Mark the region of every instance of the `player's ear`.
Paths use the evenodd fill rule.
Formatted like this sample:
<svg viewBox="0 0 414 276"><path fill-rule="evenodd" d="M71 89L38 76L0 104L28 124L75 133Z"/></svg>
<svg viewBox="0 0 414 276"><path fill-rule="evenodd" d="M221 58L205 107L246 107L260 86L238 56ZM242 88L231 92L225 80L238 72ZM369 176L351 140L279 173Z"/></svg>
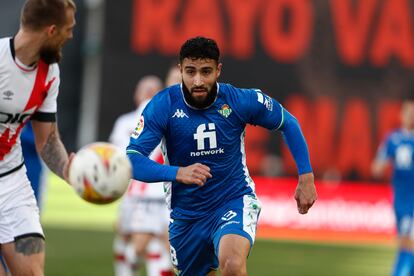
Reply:
<svg viewBox="0 0 414 276"><path fill-rule="evenodd" d="M217 78L220 76L222 67L222 63L218 63L217 68Z"/></svg>
<svg viewBox="0 0 414 276"><path fill-rule="evenodd" d="M51 37L55 35L57 31L57 26L55 25L51 25L47 27L47 33L48 37Z"/></svg>
<svg viewBox="0 0 414 276"><path fill-rule="evenodd" d="M183 70L181 63L179 63L178 66L179 69L182 74L182 68Z"/></svg>

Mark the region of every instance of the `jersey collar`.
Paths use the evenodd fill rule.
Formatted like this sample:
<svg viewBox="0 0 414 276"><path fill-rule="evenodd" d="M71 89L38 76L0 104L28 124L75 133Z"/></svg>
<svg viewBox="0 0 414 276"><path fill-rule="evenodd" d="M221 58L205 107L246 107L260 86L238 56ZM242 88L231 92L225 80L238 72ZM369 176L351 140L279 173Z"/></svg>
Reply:
<svg viewBox="0 0 414 276"><path fill-rule="evenodd" d="M13 60L17 67L21 70L25 72L31 72L35 70L37 66L36 65L30 66L28 66L24 64L17 58L15 54L14 41L14 37L11 37L10 40L10 49L12 57Z"/></svg>

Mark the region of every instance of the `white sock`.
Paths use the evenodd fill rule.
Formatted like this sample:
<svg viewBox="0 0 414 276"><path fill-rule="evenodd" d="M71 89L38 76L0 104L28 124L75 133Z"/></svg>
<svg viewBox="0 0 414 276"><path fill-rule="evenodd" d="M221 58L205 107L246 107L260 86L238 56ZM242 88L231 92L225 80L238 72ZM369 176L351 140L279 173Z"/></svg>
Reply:
<svg viewBox="0 0 414 276"><path fill-rule="evenodd" d="M158 239L153 239L148 246L148 257L146 261L147 275L150 276L155 276L168 275L167 272L172 270L170 259L170 254L165 247L162 242Z"/></svg>
<svg viewBox="0 0 414 276"><path fill-rule="evenodd" d="M113 248L114 252L114 268L115 276L135 276L137 269L137 260L134 249L132 245L126 243L121 237L117 236L114 240Z"/></svg>

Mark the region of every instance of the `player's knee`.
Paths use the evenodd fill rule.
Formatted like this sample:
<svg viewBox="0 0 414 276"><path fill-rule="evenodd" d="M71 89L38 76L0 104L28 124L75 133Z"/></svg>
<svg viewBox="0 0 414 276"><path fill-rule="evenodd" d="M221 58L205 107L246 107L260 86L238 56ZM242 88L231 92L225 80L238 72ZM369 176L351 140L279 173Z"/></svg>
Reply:
<svg viewBox="0 0 414 276"><path fill-rule="evenodd" d="M240 276L247 275L246 265L245 261L240 258L232 256L233 257L226 257L221 260L220 261L220 269L223 276Z"/></svg>
<svg viewBox="0 0 414 276"><path fill-rule="evenodd" d="M400 248L405 249L403 250L408 250L413 251L414 249L414 242L411 238L407 236L404 236L400 238Z"/></svg>

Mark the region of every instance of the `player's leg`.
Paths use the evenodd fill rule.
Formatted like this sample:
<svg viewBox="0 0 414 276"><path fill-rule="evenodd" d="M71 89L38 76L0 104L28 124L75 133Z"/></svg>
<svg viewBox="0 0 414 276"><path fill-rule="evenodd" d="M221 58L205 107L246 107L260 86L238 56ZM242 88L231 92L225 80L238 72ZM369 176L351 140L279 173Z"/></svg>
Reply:
<svg viewBox="0 0 414 276"><path fill-rule="evenodd" d="M45 247L43 231L40 222L39 210L31 187L26 175L25 169L23 168L15 172L0 179L0 217L0 242L3 256L8 267L12 275L43 275L44 271Z"/></svg>
<svg viewBox="0 0 414 276"><path fill-rule="evenodd" d="M129 235L123 235L116 231L113 243L114 263L114 272L115 276L130 276L135 275L136 265L135 260L132 264L127 256L127 246L129 243Z"/></svg>
<svg viewBox="0 0 414 276"><path fill-rule="evenodd" d="M242 276L247 275L247 271L246 262L250 249L250 241L245 237L234 234L227 234L222 237L220 241L219 250L219 258L220 270L223 276L231 275L235 275Z"/></svg>
<svg viewBox="0 0 414 276"><path fill-rule="evenodd" d="M413 271L414 263L414 245L413 247L414 237L413 218L411 214L397 214L396 217L397 221L398 239L398 251L396 259L394 266L392 275L396 276L409 275Z"/></svg>
<svg viewBox="0 0 414 276"><path fill-rule="evenodd" d="M3 258L1 254L1 243L0 245L0 276L5 276L7 275L6 270L7 270L6 265Z"/></svg>
<svg viewBox="0 0 414 276"><path fill-rule="evenodd" d="M213 216L209 216L199 220L190 221L186 220L178 220L176 219L170 223L169 231L170 237L170 250L171 260L175 274L178 275L204 276L209 274L212 270L218 270L218 261L214 252L214 247L211 240L211 235L214 230L215 224L215 220Z"/></svg>
<svg viewBox="0 0 414 276"><path fill-rule="evenodd" d="M38 235L26 235L28 236L16 237L15 241L10 243L2 244L2 253L6 261L8 267L12 275L31 275L38 276L44 275L45 244L44 239Z"/></svg>
<svg viewBox="0 0 414 276"><path fill-rule="evenodd" d="M131 244L133 247L135 253L139 259L140 260L145 260L147 252L147 247L149 243L154 237L154 235L150 233L132 233L131 238Z"/></svg>
<svg viewBox="0 0 414 276"><path fill-rule="evenodd" d="M217 230L214 234L214 243L216 254L218 257L220 270L223 276L230 275L247 275L247 269L246 265L249 252L254 242L256 231L256 227L260 210L260 203L254 195L245 195L244 197L232 201L227 204L225 209L221 210L221 213L219 217Z"/></svg>
<svg viewBox="0 0 414 276"><path fill-rule="evenodd" d="M147 247L146 262L146 271L148 276L171 275L166 273L171 270L169 263L169 251L165 252L166 250L163 243L160 239L160 237L156 237L151 240Z"/></svg>
<svg viewBox="0 0 414 276"><path fill-rule="evenodd" d="M156 237L148 244L147 249L147 257L146 261L147 275L151 276L155 275L157 276L161 275L164 276L173 275L170 254L170 248L168 231L169 217L169 212L166 206L163 198L158 204L153 204L151 209L153 210L151 217L153 218L153 227L151 230Z"/></svg>

